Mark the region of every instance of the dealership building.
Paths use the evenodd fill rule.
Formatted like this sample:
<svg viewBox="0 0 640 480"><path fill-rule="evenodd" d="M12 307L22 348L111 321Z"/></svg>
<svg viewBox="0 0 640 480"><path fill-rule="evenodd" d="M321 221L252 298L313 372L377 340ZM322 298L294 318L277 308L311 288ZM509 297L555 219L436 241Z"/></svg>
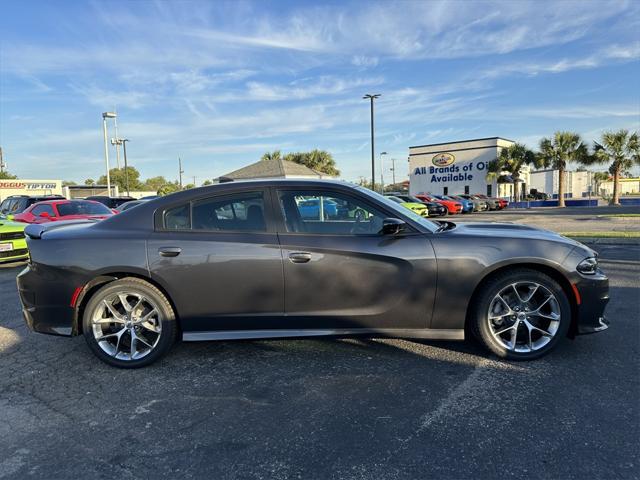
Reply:
<svg viewBox="0 0 640 480"><path fill-rule="evenodd" d="M513 141L499 137L490 137L470 140L415 146L409 147L410 194L425 193L450 195L461 194L485 194L489 196L510 197L513 193L513 181L507 177L499 177L492 180L486 180L488 163L497 158L501 149L514 145ZM525 167L521 172L520 177L522 185L521 191L526 191L529 180L529 167Z"/></svg>

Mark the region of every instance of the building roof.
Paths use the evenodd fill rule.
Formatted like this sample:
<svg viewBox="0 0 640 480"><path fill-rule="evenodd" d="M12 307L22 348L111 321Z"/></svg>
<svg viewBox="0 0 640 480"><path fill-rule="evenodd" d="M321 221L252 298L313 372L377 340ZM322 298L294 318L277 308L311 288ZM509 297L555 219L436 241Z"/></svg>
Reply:
<svg viewBox="0 0 640 480"><path fill-rule="evenodd" d="M298 177L305 177L322 178L322 174L304 165L281 159L269 159L259 161L234 171L222 176L233 179L271 178Z"/></svg>
<svg viewBox="0 0 640 480"><path fill-rule="evenodd" d="M485 138L480 138L464 140L455 141L438 143L410 146L409 149L416 148L439 146L455 144L464 143L476 142L490 140L501 140L514 143L515 141L501 137L483 137Z"/></svg>

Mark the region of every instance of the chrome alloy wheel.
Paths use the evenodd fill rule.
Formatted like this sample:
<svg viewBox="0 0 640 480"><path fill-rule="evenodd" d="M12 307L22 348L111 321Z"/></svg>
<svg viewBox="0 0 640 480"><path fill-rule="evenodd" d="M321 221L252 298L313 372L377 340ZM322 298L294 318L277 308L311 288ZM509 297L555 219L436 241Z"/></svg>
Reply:
<svg viewBox="0 0 640 480"><path fill-rule="evenodd" d="M118 292L107 297L96 307L91 318L91 322L94 338L103 351L115 359L128 361L141 359L150 353L159 342L161 334L161 318L160 309L148 298L138 293L132 292Z"/></svg>
<svg viewBox="0 0 640 480"><path fill-rule="evenodd" d="M559 328L561 319L561 312L559 303L556 297L549 289L537 283L524 281L511 284L501 290L491 301L488 311L487 320L492 336L501 346L510 351L521 353L533 352L541 349L553 339Z"/></svg>

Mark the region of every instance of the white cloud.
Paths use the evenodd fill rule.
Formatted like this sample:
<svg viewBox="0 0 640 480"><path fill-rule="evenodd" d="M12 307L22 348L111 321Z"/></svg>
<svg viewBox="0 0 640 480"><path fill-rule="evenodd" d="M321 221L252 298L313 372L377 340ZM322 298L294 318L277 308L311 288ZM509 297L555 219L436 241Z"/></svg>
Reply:
<svg viewBox="0 0 640 480"><path fill-rule="evenodd" d="M351 60L352 64L358 67L374 67L378 65L379 61L378 57L372 56L358 55L354 55Z"/></svg>

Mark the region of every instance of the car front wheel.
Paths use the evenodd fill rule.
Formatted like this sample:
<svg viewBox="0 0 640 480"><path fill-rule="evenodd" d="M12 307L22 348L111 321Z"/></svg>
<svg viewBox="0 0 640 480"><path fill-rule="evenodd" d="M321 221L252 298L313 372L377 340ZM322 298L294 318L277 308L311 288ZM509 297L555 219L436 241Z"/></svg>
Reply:
<svg viewBox="0 0 640 480"><path fill-rule="evenodd" d="M171 305L162 292L146 281L136 278L124 278L110 283L99 289L89 300L83 313L83 333L90 348L99 359L110 365L123 368L136 368L148 365L168 352L175 340L177 330L175 316Z"/></svg>
<svg viewBox="0 0 640 480"><path fill-rule="evenodd" d="M571 308L564 290L554 279L538 271L526 269L519 269L500 274L492 278L483 285L473 306L470 320L473 333L488 350L500 357L515 360L531 360L541 357L553 349L560 339L566 337L571 317Z"/></svg>

